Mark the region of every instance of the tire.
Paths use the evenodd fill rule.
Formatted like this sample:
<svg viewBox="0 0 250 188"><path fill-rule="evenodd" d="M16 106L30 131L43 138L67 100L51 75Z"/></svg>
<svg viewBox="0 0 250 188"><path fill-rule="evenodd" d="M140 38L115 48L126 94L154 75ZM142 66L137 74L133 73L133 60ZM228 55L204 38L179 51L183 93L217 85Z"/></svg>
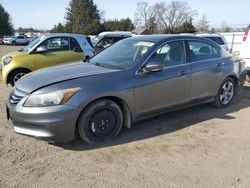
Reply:
<svg viewBox="0 0 250 188"><path fill-rule="evenodd" d="M16 45L16 41L12 41L12 45Z"/></svg>
<svg viewBox="0 0 250 188"><path fill-rule="evenodd" d="M14 70L14 71L10 73L9 78L9 83L11 84L12 88L18 80L26 74L30 72L29 71L24 69L17 69L19 70Z"/></svg>
<svg viewBox="0 0 250 188"><path fill-rule="evenodd" d="M84 61L84 62L88 62L87 63L90 61L90 57L88 56L87 55Z"/></svg>
<svg viewBox="0 0 250 188"><path fill-rule="evenodd" d="M247 71L246 76L246 81L249 82L250 82L250 71Z"/></svg>
<svg viewBox="0 0 250 188"><path fill-rule="evenodd" d="M235 81L231 78L229 77L225 79L220 86L219 90L215 98L213 105L219 108L221 108L229 105L232 101L235 95L236 91L236 86Z"/></svg>
<svg viewBox="0 0 250 188"><path fill-rule="evenodd" d="M78 132L82 140L90 144L96 145L98 144L102 144L110 141L114 139L119 133L122 127L123 123L123 113L120 107L114 102L110 100L102 99L104 100L99 100L89 105L81 114L78 120L77 127Z"/></svg>

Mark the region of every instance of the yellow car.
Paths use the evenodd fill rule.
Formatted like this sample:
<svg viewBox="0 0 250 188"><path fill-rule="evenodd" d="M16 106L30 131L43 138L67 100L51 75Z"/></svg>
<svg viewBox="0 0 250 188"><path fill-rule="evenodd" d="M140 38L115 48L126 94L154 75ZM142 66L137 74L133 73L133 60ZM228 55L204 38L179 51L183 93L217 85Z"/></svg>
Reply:
<svg viewBox="0 0 250 188"><path fill-rule="evenodd" d="M2 58L0 67L3 81L6 84L11 84L13 87L15 84L21 77L30 72L41 68L55 65L63 63L73 62L75 61L86 60L90 58L94 55L94 51L91 44L90 40L87 36L83 35L73 34L49 34L36 39L27 46L23 48L17 52L13 52L6 55Z"/></svg>

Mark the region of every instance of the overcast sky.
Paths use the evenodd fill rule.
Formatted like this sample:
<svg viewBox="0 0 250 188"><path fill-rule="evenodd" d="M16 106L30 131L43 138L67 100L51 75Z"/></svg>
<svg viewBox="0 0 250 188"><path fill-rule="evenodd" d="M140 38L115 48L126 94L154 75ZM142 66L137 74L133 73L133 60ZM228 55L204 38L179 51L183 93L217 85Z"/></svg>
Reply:
<svg viewBox="0 0 250 188"><path fill-rule="evenodd" d="M0 0L0 2L2 5L10 14L15 28L24 27L32 27L38 29L51 29L53 25L59 22L64 22L65 9L68 5L70 0ZM250 0L212 0L208 1L196 0L189 0L188 2L192 9L197 10L199 14L195 20L199 19L204 13L208 19L210 27L218 27L223 23L221 22L226 22L229 26L234 27L244 27L250 24L250 15L249 11L250 5ZM94 0L100 10L105 10L105 19L125 18L129 17L133 20L134 15L136 8L137 0ZM155 0L142 0L147 2L152 5L156 2L160 2Z"/></svg>

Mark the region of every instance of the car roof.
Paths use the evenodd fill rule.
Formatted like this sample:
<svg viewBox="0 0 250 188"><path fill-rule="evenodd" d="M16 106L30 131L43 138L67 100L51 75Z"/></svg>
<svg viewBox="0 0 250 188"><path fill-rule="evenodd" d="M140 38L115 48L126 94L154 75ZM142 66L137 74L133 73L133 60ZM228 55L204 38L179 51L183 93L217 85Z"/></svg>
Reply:
<svg viewBox="0 0 250 188"><path fill-rule="evenodd" d="M128 36L132 36L132 32L126 31L109 31L107 32L102 32L97 35L100 36L107 36L105 35L114 36L121 36L119 35Z"/></svg>
<svg viewBox="0 0 250 188"><path fill-rule="evenodd" d="M200 34L195 34L195 36L204 37L223 37L221 34L217 33L198 33Z"/></svg>
<svg viewBox="0 0 250 188"><path fill-rule="evenodd" d="M79 34L65 33L50 33L52 34L47 34L43 36L47 38L52 37L58 37L56 36L65 37L86 37L86 35Z"/></svg>
<svg viewBox="0 0 250 188"><path fill-rule="evenodd" d="M199 37L198 37L191 35L175 34L157 34L153 35L139 35L132 37L128 39L125 40L143 40L156 43L164 40L173 39L197 39L211 42L211 40Z"/></svg>

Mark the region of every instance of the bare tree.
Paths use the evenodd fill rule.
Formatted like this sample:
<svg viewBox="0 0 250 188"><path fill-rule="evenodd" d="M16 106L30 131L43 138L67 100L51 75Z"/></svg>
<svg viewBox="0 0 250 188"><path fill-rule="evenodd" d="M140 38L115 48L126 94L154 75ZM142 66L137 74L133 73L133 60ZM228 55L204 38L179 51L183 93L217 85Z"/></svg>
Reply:
<svg viewBox="0 0 250 188"><path fill-rule="evenodd" d="M196 26L196 30L199 32L208 32L209 30L209 21L207 19L205 14L204 13L200 20L199 19Z"/></svg>
<svg viewBox="0 0 250 188"><path fill-rule="evenodd" d="M150 30L155 30L156 25L156 20L153 9L147 2L142 1L137 3L137 8L136 10L134 23L136 26L141 25L138 23L143 23L144 27L145 27Z"/></svg>
<svg viewBox="0 0 250 188"><path fill-rule="evenodd" d="M221 26L221 31L224 32L230 32L231 30L231 28L227 25L226 21L222 21Z"/></svg>
<svg viewBox="0 0 250 188"><path fill-rule="evenodd" d="M162 22L165 27L165 31L166 30L170 33L175 33L178 27L179 27L186 21L191 19L198 14L196 10L192 10L190 6L189 6L187 2L185 2L177 0L173 0L168 4L165 2L163 2L155 3L154 7L154 11L158 19Z"/></svg>

